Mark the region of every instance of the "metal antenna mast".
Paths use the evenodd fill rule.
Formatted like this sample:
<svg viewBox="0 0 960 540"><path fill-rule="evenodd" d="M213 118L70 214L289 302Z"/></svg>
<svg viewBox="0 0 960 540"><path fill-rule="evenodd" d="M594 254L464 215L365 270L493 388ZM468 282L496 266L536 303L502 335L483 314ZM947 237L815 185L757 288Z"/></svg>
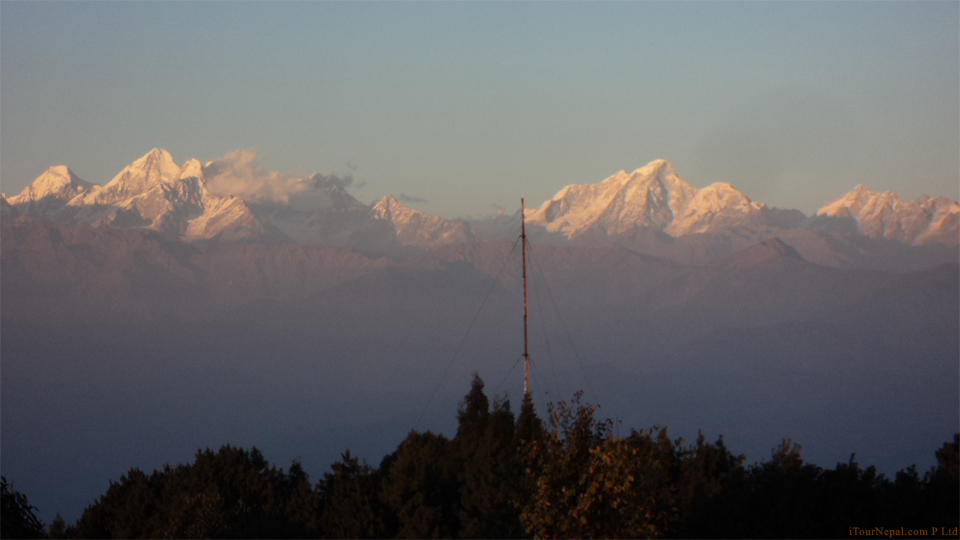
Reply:
<svg viewBox="0 0 960 540"><path fill-rule="evenodd" d="M530 395L530 360L528 346L529 337L528 324L528 295L526 265L527 261L526 252L525 213L525 203L523 197L521 200L521 218L522 232L521 237L522 249L523 269L522 274L523 278L524 300L524 347L525 369L525 387L524 391L526 397Z"/></svg>

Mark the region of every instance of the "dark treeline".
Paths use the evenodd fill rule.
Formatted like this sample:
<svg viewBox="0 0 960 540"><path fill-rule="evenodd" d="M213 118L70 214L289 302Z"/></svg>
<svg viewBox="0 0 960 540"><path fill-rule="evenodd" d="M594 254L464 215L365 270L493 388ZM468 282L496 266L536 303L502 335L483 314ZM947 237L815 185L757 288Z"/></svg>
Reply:
<svg viewBox="0 0 960 540"><path fill-rule="evenodd" d="M732 454L722 439L710 444L702 434L692 445L670 437L663 426L615 437L611 421L597 419L595 408L579 400L551 405L546 423L539 419L531 402L525 398L517 418L506 400L489 401L477 376L470 391L459 405L457 435L451 439L435 433L414 431L375 468L346 452L314 486L296 460L287 472L270 465L256 448L249 451L231 446L197 452L194 464L163 467L149 475L132 468L69 527L59 516L47 529L37 520L25 496L3 483L2 536L44 538L320 538L723 537L848 537L852 528L956 531L960 517L960 434L936 452L939 465L921 476L913 466L888 479L871 467L863 469L852 459L829 470L802 462L800 446L785 440L768 460L745 467L745 456Z"/></svg>

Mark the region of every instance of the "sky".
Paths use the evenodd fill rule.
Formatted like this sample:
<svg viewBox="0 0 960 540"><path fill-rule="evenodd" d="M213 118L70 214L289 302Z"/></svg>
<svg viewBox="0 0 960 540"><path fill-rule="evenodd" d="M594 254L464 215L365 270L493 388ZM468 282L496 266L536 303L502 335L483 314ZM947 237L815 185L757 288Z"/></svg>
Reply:
<svg viewBox="0 0 960 540"><path fill-rule="evenodd" d="M811 213L861 183L879 191L894 190L910 201L924 194L960 199L960 3L956 2L88 2L20 2L0 1L0 187L8 196L17 193L50 166L65 164L86 181L102 184L154 147L165 148L181 163L187 159L214 160L238 150L255 151L263 169L304 176L317 172L354 177L349 192L366 204L393 193L426 212L454 219L517 211L521 196L536 207L569 183L596 183L621 170L632 171L660 157L674 163L681 177L698 187L728 181L756 201Z"/></svg>

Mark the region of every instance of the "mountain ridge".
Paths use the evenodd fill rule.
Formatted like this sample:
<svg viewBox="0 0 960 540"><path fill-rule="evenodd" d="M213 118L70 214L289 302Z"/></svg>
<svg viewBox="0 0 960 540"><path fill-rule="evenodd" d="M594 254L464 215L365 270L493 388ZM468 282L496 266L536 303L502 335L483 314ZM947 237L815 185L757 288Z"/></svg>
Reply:
<svg viewBox="0 0 960 540"><path fill-rule="evenodd" d="M82 180L65 165L59 165L50 167L29 185L18 195L5 199L7 203L17 208L19 213L39 217L58 211L71 200L77 196L99 187L94 184Z"/></svg>
<svg viewBox="0 0 960 540"><path fill-rule="evenodd" d="M397 229L397 236L402 244L430 248L437 247L448 244L477 242L478 236L475 229L471 227L464 221L453 222L412 209L400 202L391 193L372 206L372 214L375 219L389 221Z"/></svg>
<svg viewBox="0 0 960 540"><path fill-rule="evenodd" d="M914 201L905 201L895 191L879 192L873 191L864 184L860 184L852 190L836 200L826 204L818 210L817 216L848 217L855 219L860 233L873 238L887 238L918 245L937 243L957 245L960 228L960 203L944 197L932 197L925 195Z"/></svg>
<svg viewBox="0 0 960 540"><path fill-rule="evenodd" d="M18 195L3 199L3 220L23 214L70 224L97 223L122 227L161 230L191 241L219 238L223 240L354 247L361 250L402 255L411 249L428 250L445 245L511 236L520 216L503 216L487 223L448 220L410 208L391 195L366 206L346 191L347 182L317 174L304 178L292 178L298 190L284 200L250 200L238 195L211 193L206 182L222 173L216 160L204 165L192 158L178 166L168 151L155 147L102 186L86 182L63 165L51 167ZM552 243L576 240L630 242L673 242L672 238L715 237L717 246L703 252L708 259L778 235L790 244L788 230L835 231L915 245L960 246L960 204L944 197L922 197L916 201L904 201L894 192L877 193L862 184L808 216L799 211L774 208L752 200L730 183L718 182L700 189L683 180L672 163L660 158L630 173L623 170L595 184L569 184L538 208L527 209L525 217L531 232ZM649 233L665 235L658 240Z"/></svg>
<svg viewBox="0 0 960 540"><path fill-rule="evenodd" d="M597 228L612 236L639 227L663 231L674 236L682 236L687 234L713 232L716 228L756 227L762 224L763 205L752 201L729 183L716 183L700 190L681 178L672 163L662 159L654 161L632 173L622 171L596 184L576 184L567 186L540 207L527 212L528 222L544 226L550 232L563 232L570 239Z"/></svg>

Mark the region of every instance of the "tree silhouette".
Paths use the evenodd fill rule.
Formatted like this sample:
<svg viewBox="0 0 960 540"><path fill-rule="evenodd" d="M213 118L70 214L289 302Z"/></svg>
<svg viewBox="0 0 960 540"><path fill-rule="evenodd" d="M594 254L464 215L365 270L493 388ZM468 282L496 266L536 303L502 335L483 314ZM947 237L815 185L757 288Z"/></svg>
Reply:
<svg viewBox="0 0 960 540"><path fill-rule="evenodd" d="M258 451L225 446L218 451L198 451L193 464L166 466L148 475L134 467L119 479L69 528L58 515L49 532L52 538L213 538L242 537L415 538L620 537L813 538L847 536L852 526L928 529L934 524L947 530L957 527L960 515L960 433L935 452L939 464L922 476L912 466L887 479L872 467L862 468L853 458L828 470L803 462L800 445L786 439L767 460L744 467L745 457L731 453L722 437L710 444L701 432L693 445L669 438L667 428L658 426L621 437L612 436L612 421L597 419L597 408L580 402L582 393L550 407L546 427L525 395L519 418L515 418L507 399L486 397L482 379L475 374L470 390L458 406L456 437L413 431L374 469L346 451L313 488L297 460L287 474L270 465ZM41 538L45 534L25 496L11 489L3 477L2 537Z"/></svg>
<svg viewBox="0 0 960 540"><path fill-rule="evenodd" d="M448 440L441 435L411 431L396 452L396 458L392 459L384 483L384 496L395 512L398 520L398 538L448 538L456 536L459 530L459 487L456 473L453 469Z"/></svg>
<svg viewBox="0 0 960 540"><path fill-rule="evenodd" d="M383 538L395 536L397 526L396 517L383 497L383 478L380 471L360 462L349 450L342 455L343 460L333 463L331 473L325 473L324 478L317 485L322 511L319 527L327 538Z"/></svg>
<svg viewBox="0 0 960 540"><path fill-rule="evenodd" d="M112 482L106 494L86 509L72 532L79 538L214 538L218 537L279 538L314 536L317 532L310 524L308 516L315 515L316 500L306 475L295 461L288 475L270 465L255 447L250 451L226 445L216 453L209 449L197 452L194 464L172 467L168 465L148 476L138 469L132 469L117 482Z"/></svg>
<svg viewBox="0 0 960 540"><path fill-rule="evenodd" d="M533 402L529 394L525 394L522 404L520 415L517 421L516 435L518 443L525 441L529 442L538 441L542 439L544 435L544 425L542 420L537 416Z"/></svg>
<svg viewBox="0 0 960 540"><path fill-rule="evenodd" d="M42 522L34 514L35 507L30 504L26 495L11 488L5 477L0 476L0 538L42 538L46 536Z"/></svg>
<svg viewBox="0 0 960 540"><path fill-rule="evenodd" d="M522 473L515 434L515 419L508 400L495 399L492 409L489 409L489 401L483 392L484 382L475 373L470 392L461 403L458 416L459 424L457 435L451 445L456 459L460 489L461 510L459 515L461 523L460 538L515 538L523 535L516 500L519 490Z"/></svg>

